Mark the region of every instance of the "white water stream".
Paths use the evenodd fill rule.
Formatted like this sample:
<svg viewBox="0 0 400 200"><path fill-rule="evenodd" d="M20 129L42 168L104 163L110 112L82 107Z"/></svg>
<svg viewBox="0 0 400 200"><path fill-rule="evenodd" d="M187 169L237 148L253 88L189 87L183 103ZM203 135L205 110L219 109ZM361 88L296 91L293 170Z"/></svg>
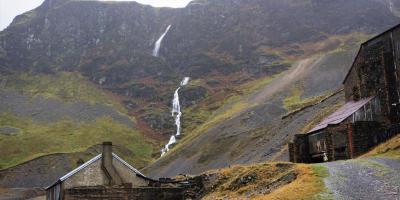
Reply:
<svg viewBox="0 0 400 200"><path fill-rule="evenodd" d="M176 136L182 135L181 134L181 121L180 121L182 114L179 99L179 91L183 86L187 85L190 79L189 77L185 77L181 82L179 87L175 90L173 99L172 104L172 109L171 114L174 118L175 120L176 130L176 134L171 136L170 140L169 141L161 151L161 156L162 156L167 152L169 151L170 146L176 143Z"/></svg>
<svg viewBox="0 0 400 200"><path fill-rule="evenodd" d="M161 45L162 42L164 38L168 32L171 27L171 25L169 25L166 29L165 31L156 42L153 50L153 56L157 57L159 56L159 52Z"/></svg>

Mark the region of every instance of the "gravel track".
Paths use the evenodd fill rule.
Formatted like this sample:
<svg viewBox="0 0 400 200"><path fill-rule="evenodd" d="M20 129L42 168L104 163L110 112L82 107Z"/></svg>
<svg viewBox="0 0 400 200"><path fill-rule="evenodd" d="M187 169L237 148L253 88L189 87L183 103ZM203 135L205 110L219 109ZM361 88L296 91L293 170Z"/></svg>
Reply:
<svg viewBox="0 0 400 200"><path fill-rule="evenodd" d="M385 158L362 158L364 159L359 159L326 163L322 165L327 167L330 175L324 179L327 188L333 195L334 199L353 200L362 200L366 199L371 200L400 200L400 160Z"/></svg>

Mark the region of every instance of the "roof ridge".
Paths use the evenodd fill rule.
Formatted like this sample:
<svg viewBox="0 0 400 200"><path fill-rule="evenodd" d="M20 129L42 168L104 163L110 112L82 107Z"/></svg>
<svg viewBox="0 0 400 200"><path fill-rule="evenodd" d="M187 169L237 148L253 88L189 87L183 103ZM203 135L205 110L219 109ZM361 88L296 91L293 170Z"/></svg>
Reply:
<svg viewBox="0 0 400 200"><path fill-rule="evenodd" d="M141 174L140 175L145 177L147 177L143 174L138 170L132 166L124 160L117 155L118 154L112 153L113 157L115 158L129 168L137 174Z"/></svg>
<svg viewBox="0 0 400 200"><path fill-rule="evenodd" d="M49 186L44 188L47 190L47 189L52 187L58 183L63 181L67 179L88 166L98 160L102 157L102 154L99 154L83 164L72 170L60 178L55 182ZM114 153L112 153L113 158L114 158L123 164L135 173L145 178L148 178L138 170L132 166L124 160Z"/></svg>
<svg viewBox="0 0 400 200"><path fill-rule="evenodd" d="M102 157L102 154L99 154L83 164L74 169L58 179L58 180L49 186L45 188L46 190L51 187L57 184L58 183L63 181L67 179L89 165L96 161Z"/></svg>

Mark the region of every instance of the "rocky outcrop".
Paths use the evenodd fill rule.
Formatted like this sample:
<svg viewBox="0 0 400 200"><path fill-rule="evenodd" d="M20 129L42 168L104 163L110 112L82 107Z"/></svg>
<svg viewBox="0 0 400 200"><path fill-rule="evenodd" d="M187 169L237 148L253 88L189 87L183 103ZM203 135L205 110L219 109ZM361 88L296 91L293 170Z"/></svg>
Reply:
<svg viewBox="0 0 400 200"><path fill-rule="evenodd" d="M216 70L225 73L246 69L259 72L253 69L272 62L279 62L280 56L259 50L265 47L274 48L323 39L328 35L337 35L355 32L375 33L393 25L399 20L385 4L373 0L307 1L300 3L294 0L277 1L217 0L194 1L185 8L180 9L154 8L133 2L111 2L60 0L46 0L40 7L17 17L10 26L0 34L0 66L10 66L45 72L57 70L79 70L93 79L99 80L105 76L104 84L109 85L124 83L135 77L150 76L167 76L175 73L198 77ZM161 58L151 56L154 42L170 23L172 28L164 40L160 52Z"/></svg>

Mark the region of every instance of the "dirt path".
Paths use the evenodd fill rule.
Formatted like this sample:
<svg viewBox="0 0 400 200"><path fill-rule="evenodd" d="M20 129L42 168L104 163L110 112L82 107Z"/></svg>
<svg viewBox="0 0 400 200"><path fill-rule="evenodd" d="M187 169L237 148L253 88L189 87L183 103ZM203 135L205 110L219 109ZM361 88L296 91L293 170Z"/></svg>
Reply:
<svg viewBox="0 0 400 200"><path fill-rule="evenodd" d="M290 87L294 85L296 81L298 81L308 75L313 68L325 58L325 56L320 57L314 57L298 61L291 69L283 75L274 80L259 91L258 91L253 95L248 100L250 104L255 104L264 103L266 99L271 97L276 93L281 91L285 88L290 89Z"/></svg>
<svg viewBox="0 0 400 200"><path fill-rule="evenodd" d="M363 158L365 159L360 159L327 163L322 164L327 167L330 175L324 179L327 188L332 194L334 199L357 200L369 199L374 200L400 200L400 160L396 160L387 158Z"/></svg>

